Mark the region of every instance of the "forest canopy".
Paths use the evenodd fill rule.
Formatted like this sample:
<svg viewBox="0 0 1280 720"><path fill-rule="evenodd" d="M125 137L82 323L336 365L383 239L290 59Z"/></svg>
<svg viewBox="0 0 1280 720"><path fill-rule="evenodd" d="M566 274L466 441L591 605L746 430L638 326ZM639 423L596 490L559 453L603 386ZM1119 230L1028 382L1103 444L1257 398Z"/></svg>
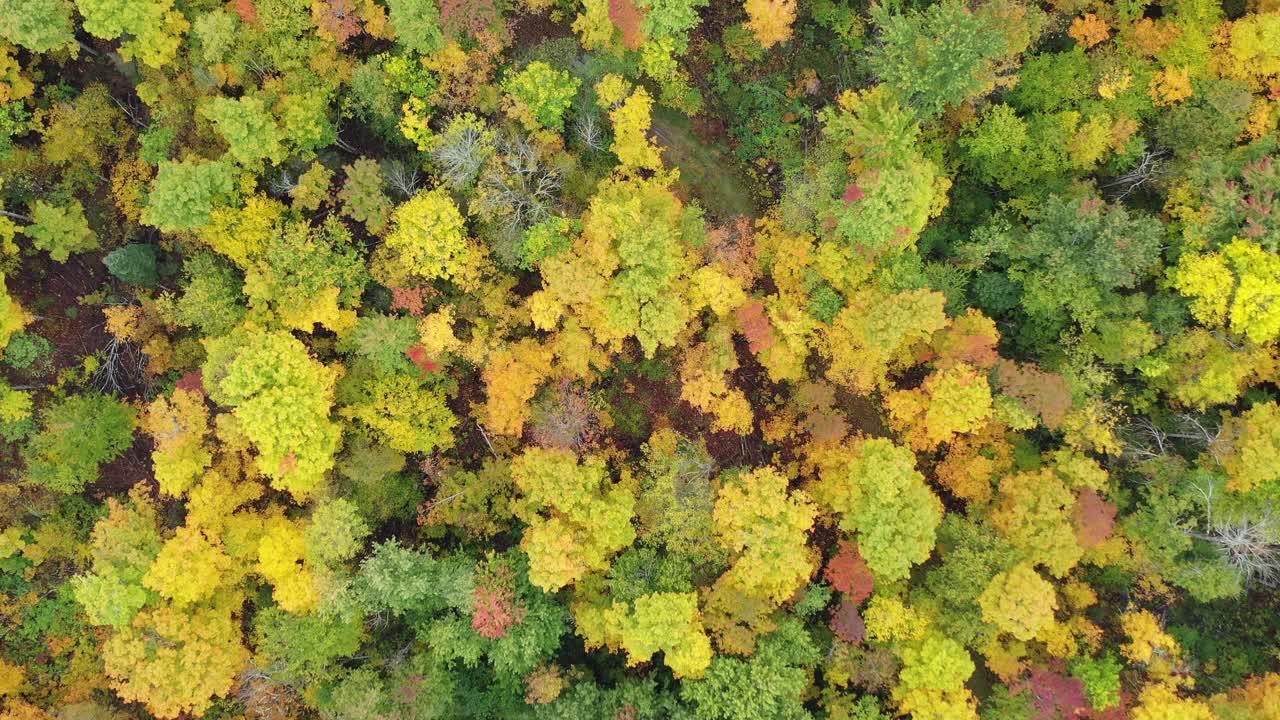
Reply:
<svg viewBox="0 0 1280 720"><path fill-rule="evenodd" d="M1280 1L1240 0L0 0L0 720L891 720L1280 720Z"/></svg>

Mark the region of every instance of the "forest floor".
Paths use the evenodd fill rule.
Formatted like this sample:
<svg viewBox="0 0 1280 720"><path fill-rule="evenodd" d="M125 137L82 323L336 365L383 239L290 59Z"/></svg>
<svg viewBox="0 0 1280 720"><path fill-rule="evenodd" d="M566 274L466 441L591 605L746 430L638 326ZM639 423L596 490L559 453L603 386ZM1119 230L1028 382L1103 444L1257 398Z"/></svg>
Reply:
<svg viewBox="0 0 1280 720"><path fill-rule="evenodd" d="M652 128L663 150L663 160L667 167L680 168L679 188L698 199L712 215L724 220L742 215L753 216L755 211L745 169L722 143L709 143L697 135L689 119L678 112L658 107L653 114Z"/></svg>

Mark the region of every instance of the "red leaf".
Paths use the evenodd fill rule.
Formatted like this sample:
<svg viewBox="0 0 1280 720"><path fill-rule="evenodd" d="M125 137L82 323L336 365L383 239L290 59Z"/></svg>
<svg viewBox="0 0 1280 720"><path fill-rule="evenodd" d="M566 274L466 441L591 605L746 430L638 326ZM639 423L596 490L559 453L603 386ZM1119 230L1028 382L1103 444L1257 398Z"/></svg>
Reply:
<svg viewBox="0 0 1280 720"><path fill-rule="evenodd" d="M859 646L866 636L866 630L865 623L861 616L855 603L846 597L833 613L830 622L830 628L841 640Z"/></svg>
<svg viewBox="0 0 1280 720"><path fill-rule="evenodd" d="M246 23L253 23L257 17L257 12L255 3L251 0L232 0L231 5L231 9L240 16L241 20Z"/></svg>
<svg viewBox="0 0 1280 720"><path fill-rule="evenodd" d="M201 371L197 370L184 374L175 385L175 389L178 389L190 392L204 394L205 390Z"/></svg>
<svg viewBox="0 0 1280 720"><path fill-rule="evenodd" d="M425 373L431 373L438 372L444 368L429 358L426 353L426 349L422 345L418 344L411 347L404 352L411 361L416 366Z"/></svg>
<svg viewBox="0 0 1280 720"><path fill-rule="evenodd" d="M415 317L421 317L424 313L427 288L391 288L392 297L391 310L403 310Z"/></svg>
<svg viewBox="0 0 1280 720"><path fill-rule="evenodd" d="M855 606L859 605L870 596L874 588L874 576L862 558L856 544L845 541L839 541L839 552L828 561L824 575L835 589L848 595L848 599Z"/></svg>
<svg viewBox="0 0 1280 720"><path fill-rule="evenodd" d="M629 50L638 50L644 42L645 38L642 28L643 21L648 11L637 6L633 0L609 0L608 12L610 19L621 31L623 43Z"/></svg>
<svg viewBox="0 0 1280 720"><path fill-rule="evenodd" d="M843 199L848 205L852 205L865 197L864 191L855 183L850 183L844 192Z"/></svg>
<svg viewBox="0 0 1280 720"><path fill-rule="evenodd" d="M1079 492L1075 513L1077 529L1077 540L1082 547L1087 549L1097 546L1110 537L1114 527L1118 507L1102 499L1093 489L1084 489Z"/></svg>
<svg viewBox="0 0 1280 720"><path fill-rule="evenodd" d="M749 348L753 354L757 354L772 347L776 342L776 337L762 302L754 300L736 309L734 315L740 330L748 342Z"/></svg>
<svg viewBox="0 0 1280 720"><path fill-rule="evenodd" d="M1037 713L1037 720L1052 720L1076 718L1087 712L1089 707L1085 698L1083 683L1078 679L1043 669L1037 669L1032 671L1027 683L1031 694L1032 704Z"/></svg>

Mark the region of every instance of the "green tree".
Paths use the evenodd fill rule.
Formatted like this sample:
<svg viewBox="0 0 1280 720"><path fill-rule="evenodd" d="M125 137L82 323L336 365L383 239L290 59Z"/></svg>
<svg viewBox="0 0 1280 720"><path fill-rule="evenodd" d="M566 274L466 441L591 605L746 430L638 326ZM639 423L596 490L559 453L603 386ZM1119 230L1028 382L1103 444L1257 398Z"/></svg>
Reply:
<svg viewBox="0 0 1280 720"><path fill-rule="evenodd" d="M180 10L173 6L173 0L74 0L83 18L84 30L97 37L110 40L125 36L125 40L121 45L121 54L126 59L138 58L151 68L160 68L174 59L189 24Z"/></svg>
<svg viewBox="0 0 1280 720"><path fill-rule="evenodd" d="M112 397L96 393L69 396L54 404L41 414L41 429L23 448L23 457L26 464L25 480L61 493L78 493L87 485L97 480L100 466L122 455L133 443L135 412L132 407Z"/></svg>
<svg viewBox="0 0 1280 720"><path fill-rule="evenodd" d="M266 160L273 164L279 163L284 157L284 147L282 134L270 112L262 100L255 96L243 96L237 99L217 97L205 101L200 108L200 115L213 123L228 146L228 153L243 166L253 167Z"/></svg>
<svg viewBox="0 0 1280 720"><path fill-rule="evenodd" d="M439 7L434 0L389 0L390 20L395 30L395 36L399 43L413 51L424 54L429 54L444 45L444 36L440 25L441 19Z"/></svg>
<svg viewBox="0 0 1280 720"><path fill-rule="evenodd" d="M211 212L233 192L234 176L232 167L224 163L189 159L181 162L166 161L160 165L142 215L143 222L167 232L189 231L198 229L209 222Z"/></svg>
<svg viewBox="0 0 1280 720"><path fill-rule="evenodd" d="M31 51L40 53L76 46L71 4L65 0L0 0L0 38L21 46Z"/></svg>
<svg viewBox="0 0 1280 720"><path fill-rule="evenodd" d="M509 75L501 85L506 94L505 107L508 114L520 121L529 132L544 129L562 132L566 115L581 84L580 80L563 70L557 70L540 60L528 64L521 72Z"/></svg>
<svg viewBox="0 0 1280 720"><path fill-rule="evenodd" d="M31 208L33 223L22 231L32 239L34 247L49 252L51 258L58 262L65 262L71 254L89 251L99 247L99 239L90 229L84 214L83 207L77 199L64 206L54 206L37 199Z"/></svg>
<svg viewBox="0 0 1280 720"><path fill-rule="evenodd" d="M809 684L808 672L818 662L819 652L808 632L798 620L790 618L780 623L774 632L760 640L756 652L746 659L721 656L713 660L703 679L682 681L680 693L682 698L693 705L692 716L698 720L806 720L812 716L804 707L803 696Z"/></svg>
<svg viewBox="0 0 1280 720"><path fill-rule="evenodd" d="M1042 14L1036 8L999 0L983 3L975 11L960 0L943 0L924 9L895 14L886 3L873 5L871 15L880 32L880 41L873 46L868 59L873 72L923 118L936 116L948 105L956 105L976 96L989 92L996 86L1000 70L1015 62L1017 56L1027 49L1039 34L1045 22Z"/></svg>

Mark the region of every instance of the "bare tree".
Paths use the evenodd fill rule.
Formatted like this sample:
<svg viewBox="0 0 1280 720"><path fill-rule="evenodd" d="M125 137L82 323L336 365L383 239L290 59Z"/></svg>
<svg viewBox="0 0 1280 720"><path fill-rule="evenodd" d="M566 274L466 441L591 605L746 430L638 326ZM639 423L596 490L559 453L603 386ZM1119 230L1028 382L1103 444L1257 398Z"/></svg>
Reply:
<svg viewBox="0 0 1280 720"><path fill-rule="evenodd" d="M1217 486L1206 482L1192 487L1200 495L1205 507L1206 531L1189 531L1190 536L1207 542L1214 546L1226 563L1238 576L1243 584L1271 588L1280 587L1280 533L1274 515L1267 509L1256 517L1214 518L1213 505L1217 492Z"/></svg>
<svg viewBox="0 0 1280 720"><path fill-rule="evenodd" d="M420 175L417 168L398 160L390 160L383 163L382 171L388 187L399 194L404 198L412 197L418 190L420 183Z"/></svg>
<svg viewBox="0 0 1280 720"><path fill-rule="evenodd" d="M604 132L595 114L587 113L578 116L575 125L576 136L582 145L593 151L600 151L604 149Z"/></svg>
<svg viewBox="0 0 1280 720"><path fill-rule="evenodd" d="M268 182L268 191L273 195L277 197L283 197L291 194L298 184L298 179L296 175L287 169L283 168Z"/></svg>
<svg viewBox="0 0 1280 720"><path fill-rule="evenodd" d="M502 231L513 234L549 218L555 209L562 182L562 173L557 169L544 166L535 147L523 137L499 141L498 156L491 161L480 182L482 193L478 201L480 208L492 217Z"/></svg>
<svg viewBox="0 0 1280 720"><path fill-rule="evenodd" d="M112 336L101 354L101 362L93 377L93 383L101 392L111 394L122 394L143 384L145 377L144 365L145 359L141 350L134 344Z"/></svg>
<svg viewBox="0 0 1280 720"><path fill-rule="evenodd" d="M1143 187L1156 178L1163 174L1165 167L1165 158L1168 153L1163 148L1146 152L1134 168L1102 187L1114 190L1113 200L1121 200Z"/></svg>
<svg viewBox="0 0 1280 720"><path fill-rule="evenodd" d="M444 179L455 188L462 188L474 181L480 172L493 150L489 140L485 137L486 133L478 128L468 126L454 132L445 133L441 144L433 151L432 156L441 167Z"/></svg>

